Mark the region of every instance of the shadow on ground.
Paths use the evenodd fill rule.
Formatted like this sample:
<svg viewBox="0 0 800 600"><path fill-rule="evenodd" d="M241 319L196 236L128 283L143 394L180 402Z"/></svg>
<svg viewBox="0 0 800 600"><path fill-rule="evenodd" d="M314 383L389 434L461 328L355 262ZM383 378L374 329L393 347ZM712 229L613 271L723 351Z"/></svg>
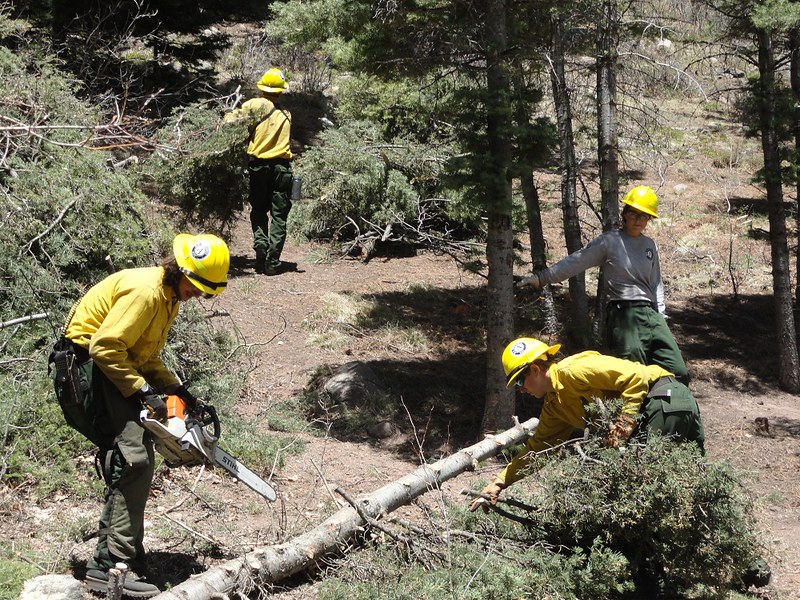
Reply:
<svg viewBox="0 0 800 600"><path fill-rule="evenodd" d="M385 443L370 437L367 428L371 418L389 420L405 439L396 449L400 455L417 461L421 452L429 459L452 452L482 439L481 425L485 404L486 375L485 330L485 288L476 286L447 289L422 287L405 291L375 293L362 297L373 306L352 328L366 344L380 338L378 331L388 327L394 330L421 332L428 341L427 356L390 345L390 357L364 361L389 391L389 399L365 398L362 406L336 407L337 415L315 413L313 417L325 422L324 416L335 419L331 432L338 439L357 442ZM541 408L541 402L525 394L517 394L515 415L521 420L535 416ZM308 390L318 394L320 388L312 381ZM312 410L318 410L318 404L313 402Z"/></svg>
<svg viewBox="0 0 800 600"><path fill-rule="evenodd" d="M366 407L379 419L382 413L403 435L405 440L396 450L402 455L416 458L421 450L428 458L470 445L482 437L481 424L485 403L486 373L485 335L486 309L486 289L480 286L444 289L419 286L405 291L382 292L363 296L374 307L354 326L364 343L374 343L380 330L393 327L403 331L420 331L428 341L427 356L420 357L418 352L389 347L391 357L366 361L390 392L392 407ZM767 295L750 295L735 300L727 296L696 297L684 306L671 308L669 324L689 365L695 381L713 381L715 386L740 393L765 394L777 387L777 349L775 341L773 299ZM524 295L517 294L518 315L515 335L541 336L544 326L541 304ZM350 441L384 443L370 438L363 423L364 414L357 415L360 407L345 407L352 421L338 423L332 432L337 438ZM524 395L518 395L515 412L521 420L537 415L542 402ZM566 323L571 303L566 295L555 297L559 323ZM564 338L543 337L563 344L562 351L568 355L581 349ZM780 427L784 435L797 435L797 423Z"/></svg>
<svg viewBox="0 0 800 600"><path fill-rule="evenodd" d="M757 394L767 393L777 385L779 349L775 331L774 301L771 295L740 296L738 300L728 296L694 297L684 310L671 311L672 318L669 323L681 349L689 364L702 362L701 370L693 370L692 377L714 381L723 388Z"/></svg>

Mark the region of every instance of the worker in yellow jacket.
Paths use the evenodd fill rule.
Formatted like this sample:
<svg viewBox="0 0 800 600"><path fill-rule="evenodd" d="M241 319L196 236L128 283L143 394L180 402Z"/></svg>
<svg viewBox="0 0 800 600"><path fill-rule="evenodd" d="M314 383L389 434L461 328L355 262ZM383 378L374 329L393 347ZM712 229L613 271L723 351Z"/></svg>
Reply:
<svg viewBox="0 0 800 600"><path fill-rule="evenodd" d="M254 239L253 247L256 254L255 271L262 274L276 275L288 269L287 264L279 261L286 240L288 216L292 206L291 196L293 175L291 166L292 154L290 149L291 113L280 105L280 99L287 87L287 81L282 71L271 67L256 84L262 96L247 100L241 107L225 115L225 122L245 121L250 132L247 150L248 157L250 218Z"/></svg>
<svg viewBox="0 0 800 600"><path fill-rule="evenodd" d="M534 338L520 338L513 341L505 348L502 358L508 386L517 385L522 391L544 400L538 426L524 449L482 490L494 505L502 489L522 478L534 455L552 448L571 439L575 430L582 430L587 426L586 406L597 399L606 400L621 399L623 403L620 414L612 425L605 442L613 448L628 440L637 428L662 434L678 441L694 441L703 449L704 431L698 406L689 389L669 372L656 365L646 365L588 350L556 362L555 357L561 345L550 346ZM470 505L472 511L485 504L485 499L479 498Z"/></svg>
<svg viewBox="0 0 800 600"><path fill-rule="evenodd" d="M126 577L123 595L144 598L158 594L160 589L135 573L144 568L143 528L144 512L154 473L154 450L150 434L139 424L140 413L145 406L159 420L166 420L166 407L161 394L179 394L191 408L197 401L162 361L160 355L181 302L204 295L217 295L226 288L230 257L226 243L215 235L178 234L173 241L173 255L156 267L128 269L112 274L94 286L77 302L68 319L64 336L57 344L57 349L67 352L75 368L74 377L56 377L56 393L69 423L99 446L98 460L107 486L104 507L99 524L99 539L92 559L88 562L86 579L89 589L105 592L108 581L108 570L118 562L125 562L133 569ZM73 422L69 415L76 415L85 422ZM79 404L82 410L72 413L69 408Z"/></svg>

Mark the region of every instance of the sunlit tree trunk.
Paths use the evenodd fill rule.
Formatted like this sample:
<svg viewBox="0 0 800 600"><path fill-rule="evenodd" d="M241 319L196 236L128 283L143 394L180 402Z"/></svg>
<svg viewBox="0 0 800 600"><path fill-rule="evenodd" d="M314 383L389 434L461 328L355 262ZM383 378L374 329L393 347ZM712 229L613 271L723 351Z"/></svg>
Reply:
<svg viewBox="0 0 800 600"><path fill-rule="evenodd" d="M551 44L551 80L556 111L557 124L560 142L560 162L562 206L565 239L568 253L574 252L582 247L581 231L577 208L577 193L576 189L577 173L572 126L571 106L565 73L565 37L563 16L555 15ZM588 303L585 285L585 274L581 274L569 279L569 288L572 304L573 318L570 330L578 346L586 347L590 346L591 326L588 315Z"/></svg>
<svg viewBox="0 0 800 600"><path fill-rule="evenodd" d="M800 374L789 270L790 263L784 210L778 138L776 128L776 94L774 53L771 34L763 29L757 29L759 76L759 116L764 164L764 173L769 216L773 282L777 335L774 346L778 352L779 382L782 388L790 392L800 392Z"/></svg>
<svg viewBox="0 0 800 600"><path fill-rule="evenodd" d="M487 108L487 141L491 156L488 206L489 206L487 239L488 283L487 296L487 380L486 401L482 424L483 432L502 429L511 424L515 406L513 390L507 390L501 361L502 351L513 335L513 250L511 170L511 105L509 71L506 56L508 42L506 26L506 0L492 0L487 3L487 85L488 89Z"/></svg>
<svg viewBox="0 0 800 600"><path fill-rule="evenodd" d="M618 174L619 170L616 99L616 84L618 29L617 0L602 0L600 7L596 41L597 59L597 83L598 159L601 196L602 231L608 231L619 227L619 195ZM604 274L601 270L597 289L595 319L595 335L599 338L603 336L607 301L605 293Z"/></svg>

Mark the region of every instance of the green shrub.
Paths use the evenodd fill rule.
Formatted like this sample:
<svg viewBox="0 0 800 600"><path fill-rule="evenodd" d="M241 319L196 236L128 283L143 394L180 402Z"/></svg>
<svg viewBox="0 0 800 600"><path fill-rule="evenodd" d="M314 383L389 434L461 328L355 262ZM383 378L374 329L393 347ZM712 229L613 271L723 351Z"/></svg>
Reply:
<svg viewBox="0 0 800 600"><path fill-rule="evenodd" d="M335 240L349 240L369 232L383 232L387 225L393 225L392 236L429 244L424 235L460 238L478 232L480 225L476 214L455 219L450 216L451 195L441 188L441 160L426 160L430 149L408 139L383 140L378 127L367 121L345 123L339 128L326 130L321 133L322 144L309 149L298 161L298 172L304 174L304 196L314 199L298 204L295 209L293 221L304 236L310 239Z"/></svg>
<svg viewBox="0 0 800 600"><path fill-rule="evenodd" d="M25 581L41 573L34 566L12 556L0 556L0 600L14 600L18 598L23 588Z"/></svg>
<svg viewBox="0 0 800 600"><path fill-rule="evenodd" d="M621 598L728 598L742 573L752 564L759 548L755 534L752 507L735 471L726 463L707 462L692 444L677 445L658 437L645 445L629 444L625 452L604 448L592 441L583 445L581 454L565 450L534 465L538 472L516 483L500 497L502 501L512 496L530 508L501 503L500 508L517 514L517 521L496 513L468 512L463 504L448 505L448 511L428 510L426 522L400 527L382 522L393 529L394 537L368 529L367 551L351 555L320 586L320 599L424 598L431 600L458 598L545 598L607 600Z"/></svg>
<svg viewBox="0 0 800 600"><path fill-rule="evenodd" d="M536 529L545 531L548 543L582 548L601 547L621 554L629 560L632 580L640 586L647 582L656 583L659 593L713 598L732 585L751 563L758 550L752 505L739 481L739 476L728 463L714 463L703 460L694 444L674 444L657 437L644 445L630 444L624 453L590 444L584 448L590 462L577 455L543 462L534 481L523 480L520 487L532 495L525 499L535 508L530 515Z"/></svg>
<svg viewBox="0 0 800 600"><path fill-rule="evenodd" d="M226 236L247 196L246 155L247 126L242 123L223 124L223 106L215 102L200 102L178 109L158 133L158 138L168 151L159 151L143 165L143 177L154 185L154 193L165 203L180 209L175 216L180 227L191 225Z"/></svg>

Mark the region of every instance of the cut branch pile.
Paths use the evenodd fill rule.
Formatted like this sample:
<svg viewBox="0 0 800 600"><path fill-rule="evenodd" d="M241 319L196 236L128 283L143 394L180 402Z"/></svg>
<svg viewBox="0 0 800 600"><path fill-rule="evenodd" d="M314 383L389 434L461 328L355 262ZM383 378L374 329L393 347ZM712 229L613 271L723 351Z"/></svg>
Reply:
<svg viewBox="0 0 800 600"><path fill-rule="evenodd" d="M243 557L228 561L157 596L157 600L201 600L235 592L246 593L253 588L277 582L309 568L323 557L339 553L371 519L377 519L411 502L419 496L438 487L442 483L464 472L475 468L478 463L525 439L533 433L538 425L538 419L533 418L498 435L492 436L457 453L430 465L423 465L413 472L358 500L359 510L351 506L342 508L317 527L285 543L256 549Z"/></svg>

